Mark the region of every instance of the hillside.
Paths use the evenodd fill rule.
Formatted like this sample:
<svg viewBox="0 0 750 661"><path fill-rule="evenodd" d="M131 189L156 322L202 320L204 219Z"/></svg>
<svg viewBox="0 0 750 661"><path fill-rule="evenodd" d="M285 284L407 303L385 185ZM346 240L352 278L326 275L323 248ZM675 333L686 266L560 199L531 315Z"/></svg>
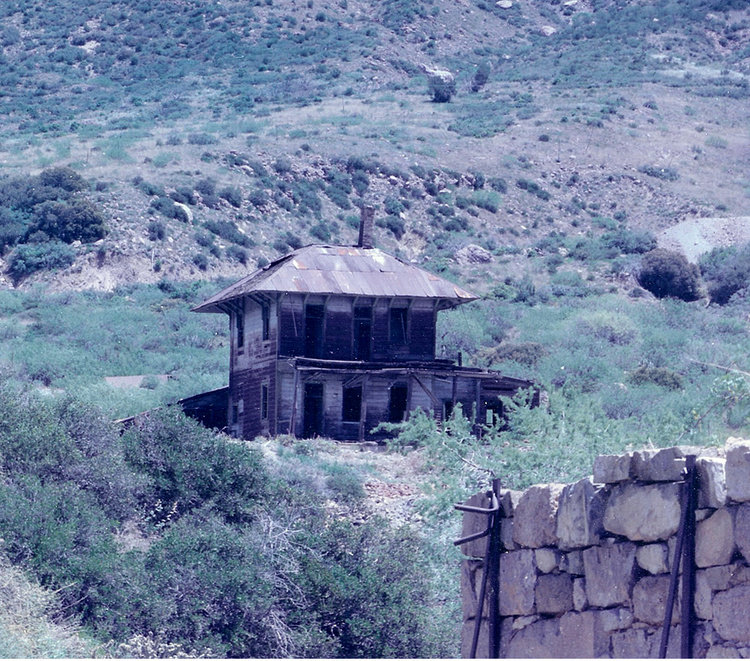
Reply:
<svg viewBox="0 0 750 661"><path fill-rule="evenodd" d="M411 2L392 0L382 3L276 0L272 2L90 2L84 9L62 0L39 7L16 1L4 3L0 15L5 70L0 108L8 119L0 136L3 175L25 178L51 167L69 166L91 185L85 195L102 210L107 234L100 241L73 245L74 262L54 274L28 267L18 279L5 272L4 287L44 282L49 289L110 289L124 283L235 276L310 241L353 243L361 201L378 207L379 245L435 270L447 272L484 292L491 277L527 269L530 256L571 253L571 243L610 231L657 233L684 220L743 215L747 212L747 126L750 21L740 2L709 0L641 2ZM424 67L450 70L458 88L450 103L433 103ZM21 233L5 243L3 271L12 263L14 245L33 240ZM599 263L586 264L583 272L620 286Z"/></svg>

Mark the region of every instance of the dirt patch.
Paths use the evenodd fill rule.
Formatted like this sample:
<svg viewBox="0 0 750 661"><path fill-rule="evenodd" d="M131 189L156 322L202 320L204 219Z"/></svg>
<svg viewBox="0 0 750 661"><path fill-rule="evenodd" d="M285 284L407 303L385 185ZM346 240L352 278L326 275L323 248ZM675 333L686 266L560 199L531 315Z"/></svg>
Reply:
<svg viewBox="0 0 750 661"><path fill-rule="evenodd" d="M700 256L716 247L725 247L733 245L739 245L750 242L750 216L740 216L723 218L696 218L684 221L661 232L657 238L659 246L666 249L680 251L692 262L696 262Z"/></svg>

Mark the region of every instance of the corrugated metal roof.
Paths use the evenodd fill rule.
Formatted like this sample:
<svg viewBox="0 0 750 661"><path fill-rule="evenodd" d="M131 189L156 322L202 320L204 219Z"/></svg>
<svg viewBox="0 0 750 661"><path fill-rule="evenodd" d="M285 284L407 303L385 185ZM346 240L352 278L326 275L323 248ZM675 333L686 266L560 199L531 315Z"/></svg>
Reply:
<svg viewBox="0 0 750 661"><path fill-rule="evenodd" d="M255 292L274 293L290 292L312 294L441 299L453 305L475 300L477 296L438 276L401 260L375 248L313 245L301 248L254 272L215 295L193 309L199 312L221 312L220 304Z"/></svg>

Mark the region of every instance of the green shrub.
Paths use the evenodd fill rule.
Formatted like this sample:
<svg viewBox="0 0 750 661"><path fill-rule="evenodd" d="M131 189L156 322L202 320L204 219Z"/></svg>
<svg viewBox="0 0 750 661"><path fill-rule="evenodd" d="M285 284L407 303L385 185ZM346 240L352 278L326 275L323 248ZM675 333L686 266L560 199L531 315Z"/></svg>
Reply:
<svg viewBox="0 0 750 661"><path fill-rule="evenodd" d="M643 255L638 276L638 281L641 286L659 298L673 297L688 301L697 300L700 296L700 283L698 270L696 266L689 263L681 253L661 249L657 249Z"/></svg>
<svg viewBox="0 0 750 661"><path fill-rule="evenodd" d="M229 202L232 206L236 208L240 208L243 200L241 191L235 187L225 187L219 191L218 195L222 198Z"/></svg>
<svg viewBox="0 0 750 661"><path fill-rule="evenodd" d="M351 177L353 188L360 197L364 195L368 188L370 183L367 173L364 170L358 169L352 172Z"/></svg>
<svg viewBox="0 0 750 661"><path fill-rule="evenodd" d="M498 362L507 361L517 362L524 365L531 366L536 365L538 361L549 353L542 344L534 342L523 342L519 343L504 343L494 349L492 358Z"/></svg>
<svg viewBox="0 0 750 661"><path fill-rule="evenodd" d="M187 217L185 210L176 205L172 200L167 197L157 197L152 200L148 207L168 218L178 219L182 222L187 222Z"/></svg>
<svg viewBox="0 0 750 661"><path fill-rule="evenodd" d="M205 228L223 239L244 247L251 247L256 244L250 237L240 231L232 221L224 220L209 220L204 223Z"/></svg>
<svg viewBox="0 0 750 661"><path fill-rule="evenodd" d="M489 180L489 184L492 189L502 194L507 193L507 182L503 178L497 177L491 177Z"/></svg>
<svg viewBox="0 0 750 661"><path fill-rule="evenodd" d="M624 228L605 233L601 238L602 243L608 248L612 248L621 253L630 254L639 254L649 252L657 247L657 242L655 237L648 231L633 231Z"/></svg>
<svg viewBox="0 0 750 661"><path fill-rule="evenodd" d="M196 253L193 257L192 261L194 265L203 271L207 270L209 265L209 261L207 257L204 253Z"/></svg>
<svg viewBox="0 0 750 661"><path fill-rule="evenodd" d="M200 180L195 184L194 189L203 196L210 195L215 195L216 185L214 180L210 178L205 178Z"/></svg>
<svg viewBox="0 0 750 661"><path fill-rule="evenodd" d="M683 379L681 375L668 368L660 367L640 366L628 375L628 380L635 385L641 385L649 383L655 384L668 390L681 390L683 387Z"/></svg>
<svg viewBox="0 0 750 661"><path fill-rule="evenodd" d="M202 146L216 144L218 143L218 139L214 136L210 134L206 133L192 133L188 135L188 143L192 145L200 145Z"/></svg>
<svg viewBox="0 0 750 661"><path fill-rule="evenodd" d="M492 213L496 213L499 208L501 200L500 196L494 191L480 190L472 191L470 198L473 204Z"/></svg>
<svg viewBox="0 0 750 661"><path fill-rule="evenodd" d="M389 230L397 239L401 239L401 238L405 232L405 222L398 216L390 215L383 218L379 218L376 220L376 224Z"/></svg>
<svg viewBox="0 0 750 661"><path fill-rule="evenodd" d="M489 61L483 60L477 68L472 79L471 87L471 91L475 93L479 91L488 81L491 70L491 66Z"/></svg>
<svg viewBox="0 0 750 661"><path fill-rule="evenodd" d="M638 333L636 325L629 317L621 313L606 311L594 311L582 315L576 322L576 334L584 336L589 336L606 341L611 344L621 346L629 344L634 341Z"/></svg>
<svg viewBox="0 0 750 661"><path fill-rule="evenodd" d="M39 180L42 185L61 189L68 192L77 192L85 190L89 187L86 181L77 173L69 167L56 167L43 170L39 175Z"/></svg>
<svg viewBox="0 0 750 661"><path fill-rule="evenodd" d="M702 256L699 263L701 272L707 282L708 290L711 301L720 305L724 305L728 303L733 295L746 289L750 283L750 243L740 247L716 248Z"/></svg>
<svg viewBox="0 0 750 661"><path fill-rule="evenodd" d="M551 198L551 194L540 186L535 182L521 178L516 181L516 186L521 189L533 194L540 199L546 201Z"/></svg>
<svg viewBox="0 0 750 661"><path fill-rule="evenodd" d="M226 253L227 257L244 265L246 265L248 261L248 255L246 251L238 246L232 245L226 249Z"/></svg>
<svg viewBox="0 0 750 661"><path fill-rule="evenodd" d="M152 412L139 418L137 424L126 432L123 438L127 461L138 470L151 477L155 496L166 504L177 503L177 511L180 516L209 502L229 521L241 521L251 518L254 500L266 493L268 478L262 466L260 454L245 444L230 442L183 415L179 408L169 407L165 410Z"/></svg>
<svg viewBox="0 0 750 661"><path fill-rule="evenodd" d="M166 239L166 228L165 224L161 221L155 220L151 220L148 224L147 228L149 240L153 241L162 240Z"/></svg>
<svg viewBox="0 0 750 661"><path fill-rule="evenodd" d="M667 181L675 181L679 179L679 175L676 170L668 167L659 167L651 165L645 165L638 168L638 171L652 177Z"/></svg>
<svg viewBox="0 0 750 661"><path fill-rule="evenodd" d="M18 246L13 252L8 260L8 272L16 283L36 271L46 269L65 268L74 262L76 253L71 247L61 242L53 241L48 243L36 244L26 244Z"/></svg>
<svg viewBox="0 0 750 661"><path fill-rule="evenodd" d="M27 236L38 232L42 232L51 239L71 243L76 240L87 243L102 239L106 233L104 216L100 209L90 202L84 199L74 199L68 202L49 201L38 205L34 208L34 216L27 230Z"/></svg>
<svg viewBox="0 0 750 661"><path fill-rule="evenodd" d="M320 222L310 228L310 234L315 238L324 243L329 243L332 237L331 232L327 224Z"/></svg>

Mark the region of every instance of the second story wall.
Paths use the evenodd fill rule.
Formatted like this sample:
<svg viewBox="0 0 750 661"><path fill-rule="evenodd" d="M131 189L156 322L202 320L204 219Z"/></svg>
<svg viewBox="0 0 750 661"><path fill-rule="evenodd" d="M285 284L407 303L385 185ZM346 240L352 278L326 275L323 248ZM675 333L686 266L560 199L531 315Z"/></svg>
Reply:
<svg viewBox="0 0 750 661"><path fill-rule="evenodd" d="M279 328L279 356L302 356L331 360L371 360L375 361L432 360L435 355L435 339L436 305L434 301L415 299L381 299L338 296L302 296L286 294L280 297L278 318Z"/></svg>
<svg viewBox="0 0 750 661"><path fill-rule="evenodd" d="M275 301L265 304L246 298L243 302L236 305L231 317L231 353L232 367L234 371L248 369L260 362L275 358L276 354L278 326L277 315L277 305Z"/></svg>

